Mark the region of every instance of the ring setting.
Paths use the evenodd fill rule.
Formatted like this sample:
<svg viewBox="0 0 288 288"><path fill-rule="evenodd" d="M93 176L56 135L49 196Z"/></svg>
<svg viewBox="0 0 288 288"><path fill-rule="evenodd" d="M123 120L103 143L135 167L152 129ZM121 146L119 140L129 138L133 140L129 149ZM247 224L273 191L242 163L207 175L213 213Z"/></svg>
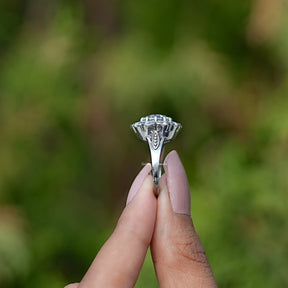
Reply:
<svg viewBox="0 0 288 288"><path fill-rule="evenodd" d="M164 149L164 145L169 142L174 138L181 128L181 124L176 122L172 121L172 118L159 114L155 114L144 117L142 117L139 122L134 123L131 126L134 131L143 142L148 142L150 150L151 157L152 171L153 181L157 188L158 186L160 177L161 177L162 162L162 158Z"/></svg>

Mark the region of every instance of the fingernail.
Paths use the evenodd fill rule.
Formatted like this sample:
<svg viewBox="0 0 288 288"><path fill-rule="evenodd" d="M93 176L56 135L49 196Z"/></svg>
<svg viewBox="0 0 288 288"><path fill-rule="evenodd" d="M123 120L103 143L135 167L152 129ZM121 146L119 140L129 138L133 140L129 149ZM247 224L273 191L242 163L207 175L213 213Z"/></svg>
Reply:
<svg viewBox="0 0 288 288"><path fill-rule="evenodd" d="M167 180L167 184L169 192L172 208L175 213L190 215L190 196L189 185L185 171L180 159L176 151L171 151L167 156L164 162L164 167L166 175Z"/></svg>
<svg viewBox="0 0 288 288"><path fill-rule="evenodd" d="M151 169L151 164L149 163L148 162L138 174L134 180L129 191L126 203L126 205L131 202L134 197L137 193L143 183L143 182L149 173L150 173Z"/></svg>

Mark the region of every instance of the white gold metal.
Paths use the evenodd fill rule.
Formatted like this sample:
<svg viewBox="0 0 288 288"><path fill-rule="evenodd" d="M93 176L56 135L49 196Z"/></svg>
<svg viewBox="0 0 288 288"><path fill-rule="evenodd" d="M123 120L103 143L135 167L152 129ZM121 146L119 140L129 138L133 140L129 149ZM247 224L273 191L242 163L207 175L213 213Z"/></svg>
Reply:
<svg viewBox="0 0 288 288"><path fill-rule="evenodd" d="M176 122L172 121L172 118L159 114L155 114L144 117L142 117L139 122L137 122L131 125L134 131L139 137L143 141L148 142L150 150L151 157L152 171L153 180L154 184L158 187L160 176L161 178L162 164L162 158L164 150L164 145L169 142L175 137L177 133L181 128L181 124Z"/></svg>

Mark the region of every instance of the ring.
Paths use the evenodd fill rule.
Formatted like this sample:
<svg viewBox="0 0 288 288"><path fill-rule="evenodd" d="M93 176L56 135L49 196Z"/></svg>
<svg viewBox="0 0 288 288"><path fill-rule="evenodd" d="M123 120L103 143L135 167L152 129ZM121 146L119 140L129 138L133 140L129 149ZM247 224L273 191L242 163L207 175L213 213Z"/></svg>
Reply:
<svg viewBox="0 0 288 288"><path fill-rule="evenodd" d="M180 123L174 122L171 118L164 115L157 114L153 114L145 117L142 117L139 122L134 123L131 126L134 131L143 142L148 142L150 150L151 156L152 171L153 181L157 189L159 184L159 180L161 176L162 160L164 149L164 144L168 143L175 137L177 133L182 127Z"/></svg>

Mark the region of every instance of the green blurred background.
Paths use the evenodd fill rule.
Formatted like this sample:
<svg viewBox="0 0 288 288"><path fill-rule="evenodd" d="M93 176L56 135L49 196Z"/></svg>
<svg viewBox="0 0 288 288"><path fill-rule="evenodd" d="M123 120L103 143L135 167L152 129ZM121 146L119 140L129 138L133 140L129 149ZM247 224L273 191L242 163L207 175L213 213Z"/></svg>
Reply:
<svg viewBox="0 0 288 288"><path fill-rule="evenodd" d="M70 1L66 0L0 0L0 288L56 288L81 279L95 255L112 231L123 208L129 187L144 162L149 161L148 146L139 142L129 125L147 114L163 113L182 123L183 128L176 141L166 146L166 151L177 149L186 168L191 187L192 213L196 228L204 245L219 287L288 287L288 217L287 212L288 166L288 4L283 0L236 0L232 1L198 0L135 1L97 0ZM158 287L149 252L136 287Z"/></svg>

